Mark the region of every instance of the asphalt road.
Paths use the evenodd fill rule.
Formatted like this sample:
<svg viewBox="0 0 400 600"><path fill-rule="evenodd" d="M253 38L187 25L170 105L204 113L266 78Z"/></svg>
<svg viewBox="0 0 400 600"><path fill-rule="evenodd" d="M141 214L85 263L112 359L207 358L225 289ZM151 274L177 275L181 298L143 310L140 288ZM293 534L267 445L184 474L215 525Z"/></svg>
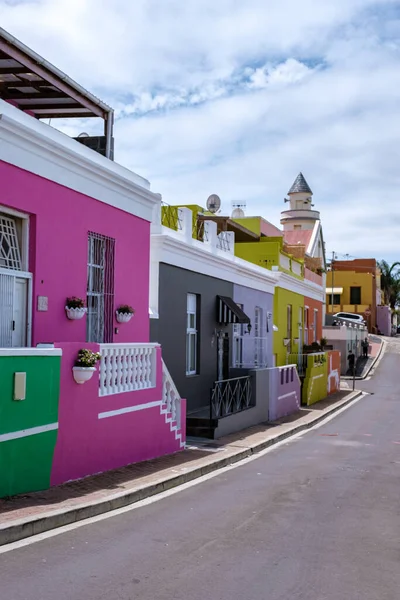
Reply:
<svg viewBox="0 0 400 600"><path fill-rule="evenodd" d="M360 385L370 394L325 425L294 440L253 461L157 502L100 522L87 525L55 537L0 555L0 598L12 600L165 600L396 600L400 594L399 508L400 444L400 399L399 395L400 343L393 342L372 379Z"/></svg>

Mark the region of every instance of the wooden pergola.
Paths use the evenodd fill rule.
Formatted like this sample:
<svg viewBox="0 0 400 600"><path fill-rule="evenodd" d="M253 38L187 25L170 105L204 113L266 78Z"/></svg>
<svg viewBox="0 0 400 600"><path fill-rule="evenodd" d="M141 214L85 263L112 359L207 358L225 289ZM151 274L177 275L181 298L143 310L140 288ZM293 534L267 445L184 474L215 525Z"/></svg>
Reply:
<svg viewBox="0 0 400 600"><path fill-rule="evenodd" d="M11 103L19 109L30 114L38 119L63 118L78 118L97 117L104 120L104 135L106 139L106 156L110 158L111 154L113 131L113 109L91 94L65 74L0 27L0 98Z"/></svg>

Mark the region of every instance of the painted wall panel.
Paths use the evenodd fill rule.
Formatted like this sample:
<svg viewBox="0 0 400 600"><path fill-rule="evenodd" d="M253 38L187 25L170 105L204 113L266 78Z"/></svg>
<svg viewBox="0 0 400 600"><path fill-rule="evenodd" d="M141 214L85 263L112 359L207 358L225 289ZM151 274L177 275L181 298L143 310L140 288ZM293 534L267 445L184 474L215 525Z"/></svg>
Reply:
<svg viewBox="0 0 400 600"><path fill-rule="evenodd" d="M302 396L302 403L306 405L312 405L327 397L327 365L326 354L323 355L324 357L321 362L321 355L310 354L308 357L306 375L303 383Z"/></svg>
<svg viewBox="0 0 400 600"><path fill-rule="evenodd" d="M0 497L49 488L50 476L57 433L58 410L60 379L60 356L13 356L11 357L0 357ZM19 401L13 401L14 372L26 372L26 399ZM33 434L29 430L41 427L42 432ZM55 428L47 431L49 427Z"/></svg>
<svg viewBox="0 0 400 600"><path fill-rule="evenodd" d="M252 328L250 334L243 335L243 361L246 367L254 366L255 344L256 343L255 316L256 306L262 309L262 316L260 329L261 336L266 338L264 347L266 356L264 358L267 367L272 367L273 322L272 315L268 322L268 313L273 313L273 295L242 286L234 285L233 296L236 303L243 305L243 311L251 318Z"/></svg>
<svg viewBox="0 0 400 600"><path fill-rule="evenodd" d="M299 410L301 401L301 385L296 366L279 367L269 369L269 420L274 421L285 416L287 416Z"/></svg>
<svg viewBox="0 0 400 600"><path fill-rule="evenodd" d="M276 366L287 365L287 357L289 346L284 346L284 339L287 338L288 331L287 322L287 309L288 305L292 305L292 334L290 354L298 353L298 344L294 344L294 339L298 337L299 333L299 318L300 308L303 312L304 306L304 297L300 295L281 288L276 288L274 298L274 322L278 327L278 331L274 333L274 353L276 357Z"/></svg>

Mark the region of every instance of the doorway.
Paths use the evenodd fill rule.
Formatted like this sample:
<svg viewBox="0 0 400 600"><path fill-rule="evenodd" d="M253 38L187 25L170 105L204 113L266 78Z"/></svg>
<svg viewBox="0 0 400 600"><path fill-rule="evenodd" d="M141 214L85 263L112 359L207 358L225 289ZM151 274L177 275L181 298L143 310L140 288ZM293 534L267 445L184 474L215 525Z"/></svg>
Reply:
<svg viewBox="0 0 400 600"><path fill-rule="evenodd" d="M0 347L24 347L27 345L28 315L28 306L29 278L3 272L0 271Z"/></svg>

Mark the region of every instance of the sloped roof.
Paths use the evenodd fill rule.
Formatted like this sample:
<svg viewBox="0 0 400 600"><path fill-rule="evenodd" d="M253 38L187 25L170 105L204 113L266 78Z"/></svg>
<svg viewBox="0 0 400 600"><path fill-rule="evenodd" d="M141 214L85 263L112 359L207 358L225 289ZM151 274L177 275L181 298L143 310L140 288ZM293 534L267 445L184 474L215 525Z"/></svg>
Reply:
<svg viewBox="0 0 400 600"><path fill-rule="evenodd" d="M305 179L302 173L300 172L296 178L288 193L289 194L301 192L304 192L312 194L312 191Z"/></svg>
<svg viewBox="0 0 400 600"><path fill-rule="evenodd" d="M284 231L284 240L286 244L293 246L297 245L301 245L305 246L307 252L307 250L314 230L295 230L293 231Z"/></svg>

